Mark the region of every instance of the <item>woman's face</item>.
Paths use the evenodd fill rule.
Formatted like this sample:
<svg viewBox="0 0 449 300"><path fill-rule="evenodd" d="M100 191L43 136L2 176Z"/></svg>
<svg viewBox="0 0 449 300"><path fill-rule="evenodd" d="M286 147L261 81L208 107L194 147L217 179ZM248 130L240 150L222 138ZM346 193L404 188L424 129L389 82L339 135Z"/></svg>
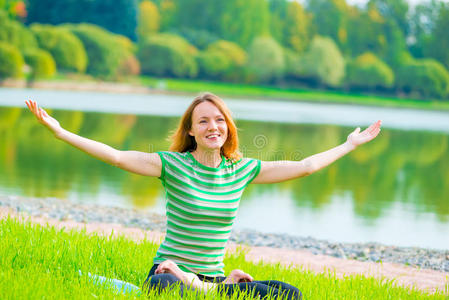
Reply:
<svg viewBox="0 0 449 300"><path fill-rule="evenodd" d="M206 100L195 107L192 114L192 125L189 134L194 137L197 144L197 149L199 148L205 150L220 149L227 140L228 132L227 124L224 116L218 108L212 103Z"/></svg>

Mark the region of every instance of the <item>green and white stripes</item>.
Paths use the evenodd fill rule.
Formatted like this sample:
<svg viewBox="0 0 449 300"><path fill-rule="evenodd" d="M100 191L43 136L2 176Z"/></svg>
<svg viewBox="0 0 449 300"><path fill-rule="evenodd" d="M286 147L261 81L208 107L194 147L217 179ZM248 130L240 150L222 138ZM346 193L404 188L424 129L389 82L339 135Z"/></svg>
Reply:
<svg viewBox="0 0 449 300"><path fill-rule="evenodd" d="M158 152L162 162L161 180L165 188L167 215L167 232L166 237L157 252L154 263L160 263L167 259L171 259L186 271L211 276L224 276L224 267L223 260L226 242L228 241L237 212L241 196L245 188L258 174L260 170L260 160L244 158L235 163L222 157L222 162L218 168L213 168L205 166L196 161L190 152L181 153L173 152Z"/></svg>

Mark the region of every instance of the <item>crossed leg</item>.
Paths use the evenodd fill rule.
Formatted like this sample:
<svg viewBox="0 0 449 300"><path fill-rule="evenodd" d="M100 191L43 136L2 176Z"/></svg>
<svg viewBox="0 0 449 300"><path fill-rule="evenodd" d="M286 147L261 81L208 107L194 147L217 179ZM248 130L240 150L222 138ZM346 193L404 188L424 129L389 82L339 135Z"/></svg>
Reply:
<svg viewBox="0 0 449 300"><path fill-rule="evenodd" d="M153 275L148 278L146 282L149 288L156 288L160 291L166 288L170 288L179 282L182 296L185 287L186 288L206 293L217 288L219 292L230 296L244 292L263 298L269 295L276 299L280 298L285 299L302 299L302 295L298 289L284 282L274 280L264 281L254 281L250 275L238 269L233 270L225 280L219 283L201 281L196 274L182 271L172 260L167 260L158 265Z"/></svg>

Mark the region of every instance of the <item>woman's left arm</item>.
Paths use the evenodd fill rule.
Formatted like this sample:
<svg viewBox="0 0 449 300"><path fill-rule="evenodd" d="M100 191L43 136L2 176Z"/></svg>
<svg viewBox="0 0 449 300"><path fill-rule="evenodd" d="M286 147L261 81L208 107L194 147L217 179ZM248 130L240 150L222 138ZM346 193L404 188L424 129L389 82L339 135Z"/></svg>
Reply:
<svg viewBox="0 0 449 300"><path fill-rule="evenodd" d="M375 138L380 132L381 121L379 120L360 133L360 126L352 132L348 137L346 142L334 148L311 156L299 161L265 161L261 162L261 169L257 177L251 183L275 183L306 176L318 171L332 163L353 150L358 146L368 142Z"/></svg>

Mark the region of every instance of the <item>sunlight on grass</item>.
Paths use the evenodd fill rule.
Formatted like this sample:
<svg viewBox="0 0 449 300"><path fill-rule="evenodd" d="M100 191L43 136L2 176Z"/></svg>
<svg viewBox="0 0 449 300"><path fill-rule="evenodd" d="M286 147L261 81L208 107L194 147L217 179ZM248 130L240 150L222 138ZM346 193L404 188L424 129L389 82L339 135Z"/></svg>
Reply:
<svg viewBox="0 0 449 300"><path fill-rule="evenodd" d="M95 298L106 299L149 299L145 295L125 295L117 294L114 289L105 286L93 284L87 276L80 276L79 269L84 274L91 273L126 281L141 287L152 264L158 245L147 240L137 243L125 237L106 237L77 231L59 230L49 226L46 227L10 218L0 221L0 289L2 299L91 299ZM304 299L448 299L443 293L427 294L415 290L394 287L392 281L356 276L349 276L339 280L333 273L315 274L311 272L290 267L284 267L279 264L256 264L246 261L243 250L233 253L227 253L225 260L227 274L232 269L238 268L250 273L256 280L277 279L298 287L304 295ZM156 295L153 290L149 295L150 299L179 299L179 288ZM183 299L228 299L213 293L201 296L190 290ZM250 298L241 295L230 299L243 299Z"/></svg>

